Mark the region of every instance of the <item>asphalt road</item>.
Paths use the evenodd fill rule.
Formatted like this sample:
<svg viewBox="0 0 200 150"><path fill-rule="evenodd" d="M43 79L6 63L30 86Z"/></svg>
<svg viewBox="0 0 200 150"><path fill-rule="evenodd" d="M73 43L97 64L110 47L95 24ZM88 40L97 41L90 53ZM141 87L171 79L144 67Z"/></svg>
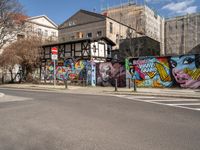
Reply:
<svg viewBox="0 0 200 150"><path fill-rule="evenodd" d="M0 89L0 91L6 94L5 96L0 98L0 150L200 150L200 112L191 110L170 107L126 99L118 97L107 96L81 95L52 93L15 90L4 90Z"/></svg>

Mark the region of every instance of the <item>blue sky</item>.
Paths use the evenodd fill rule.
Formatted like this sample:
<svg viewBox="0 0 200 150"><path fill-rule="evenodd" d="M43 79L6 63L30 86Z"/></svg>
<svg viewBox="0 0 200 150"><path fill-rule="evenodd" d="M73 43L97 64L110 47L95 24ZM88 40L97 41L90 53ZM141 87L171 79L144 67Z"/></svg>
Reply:
<svg viewBox="0 0 200 150"><path fill-rule="evenodd" d="M55 23L60 24L76 12L81 9L87 9L85 10L100 12L102 8L104 8L117 5L124 2L128 2L128 0L19 0L19 2L21 2L25 9L26 14L29 16L46 15L55 22ZM160 15L166 17L181 15L189 13L198 12L200 11L200 0L132 0L140 4L144 4L146 1L146 4L154 10Z"/></svg>

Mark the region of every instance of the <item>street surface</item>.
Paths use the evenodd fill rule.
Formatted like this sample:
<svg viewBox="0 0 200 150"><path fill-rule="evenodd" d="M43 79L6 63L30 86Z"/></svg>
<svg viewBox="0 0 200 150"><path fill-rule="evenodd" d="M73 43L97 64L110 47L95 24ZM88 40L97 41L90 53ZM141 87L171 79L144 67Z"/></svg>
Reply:
<svg viewBox="0 0 200 150"><path fill-rule="evenodd" d="M0 150L88 150L199 150L200 146L200 121L199 100L195 99L176 99L153 97L122 96L82 95L65 93L29 91L6 89L0 89L0 93L4 93L6 95L0 98ZM182 106L180 107L173 107L175 106Z"/></svg>

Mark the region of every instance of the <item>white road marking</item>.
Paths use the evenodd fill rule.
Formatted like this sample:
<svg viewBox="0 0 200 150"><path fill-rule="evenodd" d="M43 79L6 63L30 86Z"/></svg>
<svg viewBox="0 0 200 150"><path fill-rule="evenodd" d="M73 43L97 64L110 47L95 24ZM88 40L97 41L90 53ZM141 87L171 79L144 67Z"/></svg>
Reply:
<svg viewBox="0 0 200 150"><path fill-rule="evenodd" d="M14 96L6 95L0 99L0 103L9 102L23 101L32 100L32 98L22 97Z"/></svg>
<svg viewBox="0 0 200 150"><path fill-rule="evenodd" d="M0 93L0 97L2 97L6 95L4 93Z"/></svg>
<svg viewBox="0 0 200 150"><path fill-rule="evenodd" d="M196 99L164 99L162 100L144 100L146 101L150 101L163 102L161 101L168 102L177 102L175 101L180 102L184 101L182 102L187 101L200 101Z"/></svg>
<svg viewBox="0 0 200 150"><path fill-rule="evenodd" d="M185 106L190 105L200 105L200 103L180 103L178 104L166 104L169 105L175 105L173 106L180 105L187 105Z"/></svg>
<svg viewBox="0 0 200 150"><path fill-rule="evenodd" d="M156 104L164 106L169 106L178 108L187 109L191 110L200 111L200 108L195 108L187 107L179 105L172 105L163 103L155 102L151 102L149 101L148 103ZM146 102L145 100L144 102Z"/></svg>
<svg viewBox="0 0 200 150"><path fill-rule="evenodd" d="M144 102L149 103L156 104L164 106L168 106L173 107L185 109L197 111L200 111L200 103L192 103L193 102L198 102L198 101L200 102L200 100L194 99L183 99L179 98L175 99L167 98L167 96L165 100L164 96L161 100L155 100L158 98L154 97L142 96L140 97L128 95L115 95L118 97L124 98L132 100ZM198 106L199 104L199 108L193 108L189 107L190 105L193 106L193 105ZM163 102L174 102L172 103L161 103ZM154 100L150 98L155 98ZM146 99L150 99L151 100L146 100ZM188 101L188 103L185 102ZM173 103L176 102L178 103ZM184 103L179 103L182 102Z"/></svg>

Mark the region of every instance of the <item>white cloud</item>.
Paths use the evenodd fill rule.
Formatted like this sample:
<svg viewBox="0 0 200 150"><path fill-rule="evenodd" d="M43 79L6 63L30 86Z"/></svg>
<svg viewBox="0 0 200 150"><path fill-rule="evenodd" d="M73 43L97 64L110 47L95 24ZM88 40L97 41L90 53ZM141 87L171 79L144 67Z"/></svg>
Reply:
<svg viewBox="0 0 200 150"><path fill-rule="evenodd" d="M163 4L161 3L171 2L173 0L145 0L145 2L150 3L160 3Z"/></svg>
<svg viewBox="0 0 200 150"><path fill-rule="evenodd" d="M176 2L172 2L162 7L162 9L166 9L170 11L172 11L172 13L179 14L195 13L197 10L197 6L194 5L194 2L196 1L192 0L183 0L185 1L178 2L174 3Z"/></svg>

